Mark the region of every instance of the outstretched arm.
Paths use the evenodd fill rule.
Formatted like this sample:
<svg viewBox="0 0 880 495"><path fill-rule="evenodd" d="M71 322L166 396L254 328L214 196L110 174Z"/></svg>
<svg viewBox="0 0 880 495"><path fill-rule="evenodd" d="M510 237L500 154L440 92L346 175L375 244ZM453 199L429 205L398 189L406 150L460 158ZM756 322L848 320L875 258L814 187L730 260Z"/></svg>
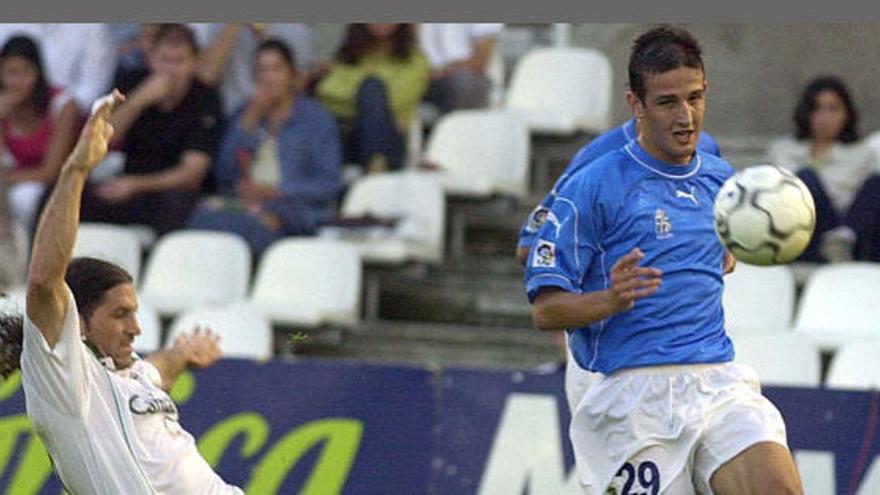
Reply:
<svg viewBox="0 0 880 495"><path fill-rule="evenodd" d="M533 308L533 318L537 327L542 330L557 330L588 325L630 309L635 305L636 301L654 294L660 286L662 272L657 268L637 266L644 257L644 252L635 248L615 262L611 270L611 288L580 294L573 294L557 288L545 288L540 291L534 301Z"/></svg>
<svg viewBox="0 0 880 495"><path fill-rule="evenodd" d="M222 353L219 344L219 336L209 329L202 330L198 325L191 333L178 335L171 347L157 352L150 355L145 359L157 368L161 376L163 389L169 391L179 375L188 367L205 368L213 364L220 358Z"/></svg>
<svg viewBox="0 0 880 495"><path fill-rule="evenodd" d="M106 156L109 141L113 134L113 127L107 121L116 104L124 100L122 94L115 90L112 94L99 100L81 133L79 139L64 164L53 192L41 216L34 240L28 278L26 313L40 330L51 348L58 340L67 302L66 287L64 277L71 258L78 228L81 196L88 173Z"/></svg>

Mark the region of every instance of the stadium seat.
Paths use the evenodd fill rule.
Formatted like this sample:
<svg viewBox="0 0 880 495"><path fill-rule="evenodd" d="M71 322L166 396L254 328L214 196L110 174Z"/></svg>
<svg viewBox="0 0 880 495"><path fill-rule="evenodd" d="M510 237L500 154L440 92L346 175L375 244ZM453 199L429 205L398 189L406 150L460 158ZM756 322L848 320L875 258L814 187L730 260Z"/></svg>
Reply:
<svg viewBox="0 0 880 495"><path fill-rule="evenodd" d="M354 229L343 227L328 227L321 230L321 235L325 237L343 234L348 231L348 235L339 238L356 246L364 262L387 264L399 264L409 261L417 261L439 264L443 258L446 206L444 194L433 173L407 171L365 176L356 181L351 187L342 202L341 213L343 217L353 218L370 216L379 219L398 219L395 227L386 229L385 235L368 235L365 229Z"/></svg>
<svg viewBox="0 0 880 495"><path fill-rule="evenodd" d="M808 280L800 300L795 321L795 331L809 337L824 350L833 351L854 339L880 337L880 307L877 302L876 291L880 284L880 264L865 262L850 262L823 266L815 270Z"/></svg>
<svg viewBox="0 0 880 495"><path fill-rule="evenodd" d="M739 263L731 274L724 276L725 285L723 299L726 328L729 334L736 335L758 332L790 331L794 312L796 291L794 276L786 265L762 267Z"/></svg>
<svg viewBox="0 0 880 495"><path fill-rule="evenodd" d="M136 285L139 281L142 253L142 245L137 233L125 226L101 223L86 223L80 225L73 253L75 257L85 256L92 257L115 263L127 271L132 277Z"/></svg>
<svg viewBox="0 0 880 495"><path fill-rule="evenodd" d="M510 112L495 110L462 110L443 115L428 138L424 160L441 167L437 173L444 191L448 194L466 197L485 198L495 194L524 198L528 193L530 141L527 128L523 120Z"/></svg>
<svg viewBox="0 0 880 495"><path fill-rule="evenodd" d="M184 332L188 332L197 326L209 328L220 336L220 345L224 357L263 360L268 360L272 355L272 329L268 320L258 308L248 302L240 301L225 306L217 307L206 306L189 310L178 316L172 324L165 345L170 346L178 335Z"/></svg>
<svg viewBox="0 0 880 495"><path fill-rule="evenodd" d="M826 387L837 389L864 390L875 390L880 389L880 362L877 358L880 352L880 339L863 339L853 341L841 347L834 355L830 364L826 381Z"/></svg>
<svg viewBox="0 0 880 495"><path fill-rule="evenodd" d="M162 324L159 315L151 305L141 299L139 302L136 315L141 331L140 335L135 339L134 347L137 353L147 354L156 351L161 347L162 335Z"/></svg>
<svg viewBox="0 0 880 495"><path fill-rule="evenodd" d="M791 332L772 335L741 335L733 338L735 353L735 362L753 367L757 371L762 385L817 387L821 384L821 355L817 346L802 336Z"/></svg>
<svg viewBox="0 0 880 495"><path fill-rule="evenodd" d="M227 304L246 297L251 274L251 254L247 244L241 237L229 233L210 231L185 230L169 233L159 239L147 261L140 293L142 299L154 306L162 316L174 315L193 307L208 304L218 305Z"/></svg>
<svg viewBox="0 0 880 495"><path fill-rule="evenodd" d="M515 66L507 92L506 109L522 113L526 118L529 129L534 132L557 135L569 135L579 131L599 133L610 127L612 86L612 69L608 58L596 49L580 47L535 48L525 54Z"/></svg>
<svg viewBox="0 0 880 495"><path fill-rule="evenodd" d="M272 244L263 256L259 265L249 300L267 316L273 324L308 327L319 327L324 325L355 326L359 318L362 270L360 257L356 248L345 242L325 239L303 238L286 238Z"/></svg>

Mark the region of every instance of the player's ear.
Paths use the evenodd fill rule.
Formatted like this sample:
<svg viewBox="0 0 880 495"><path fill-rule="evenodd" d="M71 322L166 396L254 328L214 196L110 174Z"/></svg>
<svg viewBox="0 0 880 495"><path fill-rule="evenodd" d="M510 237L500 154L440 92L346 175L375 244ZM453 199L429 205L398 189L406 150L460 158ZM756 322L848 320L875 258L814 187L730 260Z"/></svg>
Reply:
<svg viewBox="0 0 880 495"><path fill-rule="evenodd" d="M638 119L642 119L644 115L644 106L641 101L636 94L629 90L626 93L627 102L634 116Z"/></svg>

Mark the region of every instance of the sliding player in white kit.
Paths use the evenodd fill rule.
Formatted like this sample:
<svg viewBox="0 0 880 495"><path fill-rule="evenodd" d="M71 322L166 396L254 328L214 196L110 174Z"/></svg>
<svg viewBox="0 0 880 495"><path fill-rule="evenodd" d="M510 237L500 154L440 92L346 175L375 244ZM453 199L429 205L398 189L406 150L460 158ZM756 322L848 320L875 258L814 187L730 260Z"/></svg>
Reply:
<svg viewBox="0 0 880 495"><path fill-rule="evenodd" d="M178 424L178 409L166 392L176 377L186 366L207 367L221 356L216 336L211 331L197 331L176 341L172 347L141 360L133 353L132 342L140 332L135 316L137 301L131 277L114 264L89 258L70 260L78 229L81 192L89 173L105 156L112 129L107 119L116 103L125 98L116 92L98 102L67 161L41 218L35 238L28 281L21 364L27 411L36 431L50 455L57 474L69 493L110 495L171 494L243 494L242 490L224 482L198 452L193 437Z"/></svg>

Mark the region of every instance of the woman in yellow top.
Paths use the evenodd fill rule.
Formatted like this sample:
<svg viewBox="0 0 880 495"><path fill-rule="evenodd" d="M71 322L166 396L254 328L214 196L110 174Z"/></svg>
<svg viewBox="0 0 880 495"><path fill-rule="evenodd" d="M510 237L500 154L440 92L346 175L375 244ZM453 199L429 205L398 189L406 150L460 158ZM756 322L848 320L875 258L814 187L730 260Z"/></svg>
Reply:
<svg viewBox="0 0 880 495"><path fill-rule="evenodd" d="M429 83L430 68L426 58L416 46L413 24L349 24L344 41L337 52L335 62L315 89L317 97L339 122L343 133L346 162L355 162L372 172L403 167L406 150L406 132Z"/></svg>

